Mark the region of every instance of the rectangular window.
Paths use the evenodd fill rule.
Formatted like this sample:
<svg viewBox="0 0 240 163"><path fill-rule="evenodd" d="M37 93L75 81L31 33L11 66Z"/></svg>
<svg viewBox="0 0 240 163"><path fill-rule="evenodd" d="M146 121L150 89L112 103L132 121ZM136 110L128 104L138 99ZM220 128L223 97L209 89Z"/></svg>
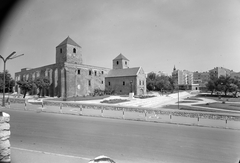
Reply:
<svg viewBox="0 0 240 163"><path fill-rule="evenodd" d="M89 75L91 75L92 71L90 69L89 71Z"/></svg>
<svg viewBox="0 0 240 163"><path fill-rule="evenodd" d="M123 85L125 85L125 81L123 81Z"/></svg>
<svg viewBox="0 0 240 163"><path fill-rule="evenodd" d="M141 85L141 80L139 80L139 85Z"/></svg>
<svg viewBox="0 0 240 163"><path fill-rule="evenodd" d="M89 86L91 86L91 80L89 80L88 83Z"/></svg>
<svg viewBox="0 0 240 163"><path fill-rule="evenodd" d="M95 71L95 76L97 76L97 71Z"/></svg>
<svg viewBox="0 0 240 163"><path fill-rule="evenodd" d="M102 71L102 74L104 74L104 71Z"/></svg>
<svg viewBox="0 0 240 163"><path fill-rule="evenodd" d="M110 82L108 83L109 85L110 87Z"/></svg>
<svg viewBox="0 0 240 163"><path fill-rule="evenodd" d="M100 82L103 84L103 81Z"/></svg>
<svg viewBox="0 0 240 163"><path fill-rule="evenodd" d="M143 84L144 86L144 82L143 80Z"/></svg>
<svg viewBox="0 0 240 163"><path fill-rule="evenodd" d="M78 74L79 76L80 74L80 70L79 68L77 72Z"/></svg>

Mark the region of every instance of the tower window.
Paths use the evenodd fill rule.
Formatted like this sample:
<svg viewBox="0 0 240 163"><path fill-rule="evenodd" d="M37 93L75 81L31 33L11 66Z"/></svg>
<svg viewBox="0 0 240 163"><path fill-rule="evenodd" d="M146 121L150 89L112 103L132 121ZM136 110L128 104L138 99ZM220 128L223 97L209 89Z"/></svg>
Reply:
<svg viewBox="0 0 240 163"><path fill-rule="evenodd" d="M117 65L119 64L118 60L117 63L116 61Z"/></svg>
<svg viewBox="0 0 240 163"><path fill-rule="evenodd" d="M73 53L76 53L76 49L74 47L73 49Z"/></svg>
<svg viewBox="0 0 240 163"><path fill-rule="evenodd" d="M60 53L62 53L62 48L60 48Z"/></svg>

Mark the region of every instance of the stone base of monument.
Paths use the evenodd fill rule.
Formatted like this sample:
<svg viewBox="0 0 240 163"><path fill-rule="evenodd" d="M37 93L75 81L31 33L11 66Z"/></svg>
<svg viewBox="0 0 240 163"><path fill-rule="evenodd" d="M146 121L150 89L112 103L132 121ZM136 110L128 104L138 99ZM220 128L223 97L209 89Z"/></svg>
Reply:
<svg viewBox="0 0 240 163"><path fill-rule="evenodd" d="M134 98L134 93L129 93L129 100L135 99Z"/></svg>
<svg viewBox="0 0 240 163"><path fill-rule="evenodd" d="M10 115L4 112L0 112L0 163L9 163L11 162L10 153L10 140L9 142L10 134Z"/></svg>

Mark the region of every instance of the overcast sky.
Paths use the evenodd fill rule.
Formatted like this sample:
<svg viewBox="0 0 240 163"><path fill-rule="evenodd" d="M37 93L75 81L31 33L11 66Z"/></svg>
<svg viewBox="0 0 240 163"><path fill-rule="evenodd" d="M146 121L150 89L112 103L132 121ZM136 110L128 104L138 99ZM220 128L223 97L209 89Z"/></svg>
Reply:
<svg viewBox="0 0 240 163"><path fill-rule="evenodd" d="M156 71L163 71L170 74L175 64L177 69L184 70L205 72L215 67L224 67L239 72L240 70L240 0L34 0L21 3L11 15L4 27L0 40L0 54L5 57L14 51L18 54L24 53L24 56L7 62L7 68L12 75L23 67L34 68L55 63L55 50L56 46L69 36L82 47L83 61L84 64L110 68L112 67L112 60L121 53L130 60L130 67L135 67L142 66L145 72ZM0 70L3 71L3 62L0 60Z"/></svg>

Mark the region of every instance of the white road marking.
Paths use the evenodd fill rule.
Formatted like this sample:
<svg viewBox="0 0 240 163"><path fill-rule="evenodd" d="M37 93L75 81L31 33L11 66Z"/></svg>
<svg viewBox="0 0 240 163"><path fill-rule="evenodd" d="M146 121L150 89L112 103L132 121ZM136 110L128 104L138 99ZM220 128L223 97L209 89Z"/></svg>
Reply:
<svg viewBox="0 0 240 163"><path fill-rule="evenodd" d="M77 156L67 155L55 153L40 151L27 149L14 147L11 147L11 149L19 150L24 151L30 152L39 153L50 155L58 156L65 157L75 158L79 159L88 160L88 161L92 159L88 158L82 157Z"/></svg>

